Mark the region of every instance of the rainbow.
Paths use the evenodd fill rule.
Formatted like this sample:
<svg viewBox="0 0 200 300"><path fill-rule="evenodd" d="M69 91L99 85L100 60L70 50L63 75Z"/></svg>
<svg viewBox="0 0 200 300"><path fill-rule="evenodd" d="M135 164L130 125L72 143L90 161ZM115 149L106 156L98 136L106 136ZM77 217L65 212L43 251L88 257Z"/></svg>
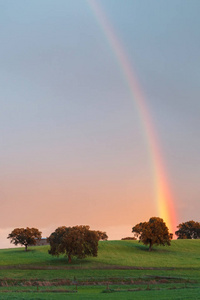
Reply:
<svg viewBox="0 0 200 300"><path fill-rule="evenodd" d="M149 109L148 109L144 94L135 75L133 70L130 66L127 54L126 54L122 44L119 40L106 16L106 15L102 8L96 0L89 0L87 1L103 31L109 43L111 48L115 54L130 91L131 96L136 105L141 121L144 131L145 136L147 143L152 166L154 183L155 195L155 204L156 202L158 216L162 218L166 223L170 231L174 233L175 229L177 225L177 219L172 196L170 190L162 157L158 140Z"/></svg>

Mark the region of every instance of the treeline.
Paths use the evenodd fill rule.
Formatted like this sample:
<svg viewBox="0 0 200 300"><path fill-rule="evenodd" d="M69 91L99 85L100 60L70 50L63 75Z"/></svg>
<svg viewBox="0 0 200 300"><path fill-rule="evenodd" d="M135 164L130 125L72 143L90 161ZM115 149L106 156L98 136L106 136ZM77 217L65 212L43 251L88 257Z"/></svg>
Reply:
<svg viewBox="0 0 200 300"><path fill-rule="evenodd" d="M61 254L65 254L68 258L68 262L71 263L72 257L83 258L87 256L92 256L96 257L98 252L98 244L99 240L107 240L108 238L106 232L91 230L89 226L84 226L80 226L68 227L63 226L56 229L47 239L50 245L49 254L57 256ZM16 228L9 234L7 238L10 239L12 244L25 246L25 251L27 251L27 247L34 245L42 238L42 232L35 228L31 228L27 227L25 228Z"/></svg>
<svg viewBox="0 0 200 300"><path fill-rule="evenodd" d="M67 226L58 227L47 239L50 246L49 254L57 256L63 254L68 257L68 261L70 264L72 257L83 258L87 256L97 256L98 250L98 242L101 240L107 240L108 238L107 233L97 230L90 230L90 226L82 226L66 227ZM166 245L170 246L173 235L169 230L162 218L155 217L151 217L148 222L142 222L137 224L131 229L134 234L134 237L126 237L121 240L135 240L137 239L145 245L149 245L149 251L152 250L153 245ZM16 228L6 237L15 245L20 245L25 246L25 251L27 251L27 246L36 245L37 241L41 240L43 233L36 228L25 227L27 228ZM177 226L178 229L175 233L178 239L200 239L200 223L192 220L187 222L182 223Z"/></svg>

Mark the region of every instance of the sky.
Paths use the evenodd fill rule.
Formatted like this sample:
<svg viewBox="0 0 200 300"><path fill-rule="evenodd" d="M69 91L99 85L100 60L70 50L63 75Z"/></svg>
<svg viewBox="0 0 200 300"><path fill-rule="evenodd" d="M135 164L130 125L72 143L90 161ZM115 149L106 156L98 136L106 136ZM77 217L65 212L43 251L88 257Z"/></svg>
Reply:
<svg viewBox="0 0 200 300"><path fill-rule="evenodd" d="M152 162L148 144L144 131L144 121L136 101L130 91L123 68L103 26L95 13L91 3L95 3L101 9L117 40L123 49L126 59L140 86L157 138L169 189L173 198L173 205L178 223L192 220L199 221L200 201L200 157L200 117L200 74L200 37L199 0L150 0L98 0L94 1L78 0L28 0L0 0L0 140L0 199L1 207L0 230L0 247L10 247L9 241L5 237L16 227L36 227L42 231L45 238L59 226L89 225L94 229L106 231L110 239L120 239L126 236L132 236L131 230L133 226L159 214L155 197Z"/></svg>

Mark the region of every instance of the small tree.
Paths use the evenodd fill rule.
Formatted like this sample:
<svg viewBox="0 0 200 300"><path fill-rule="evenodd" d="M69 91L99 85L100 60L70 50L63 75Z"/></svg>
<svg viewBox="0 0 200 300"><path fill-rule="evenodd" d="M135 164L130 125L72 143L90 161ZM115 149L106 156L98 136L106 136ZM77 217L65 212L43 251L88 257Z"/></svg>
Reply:
<svg viewBox="0 0 200 300"><path fill-rule="evenodd" d="M98 241L103 238L107 237L106 233L104 233L97 231L92 231L89 226L80 226L68 227L62 226L64 227L59 227L50 235L48 239L50 246L49 254L54 255L65 254L68 258L68 262L71 263L72 257L75 256L79 258L84 258L87 256L92 256L96 257L98 250Z"/></svg>
<svg viewBox="0 0 200 300"><path fill-rule="evenodd" d="M97 231L95 232L98 234L99 238L99 240L107 240L108 238L107 234L105 233L107 232Z"/></svg>
<svg viewBox="0 0 200 300"><path fill-rule="evenodd" d="M120 239L125 241L128 240L137 240L137 238L135 237L124 237L126 238L122 238Z"/></svg>
<svg viewBox="0 0 200 300"><path fill-rule="evenodd" d="M30 228L28 227L26 228L16 228L9 234L7 238L12 240L10 242L16 245L21 244L19 245L25 246L25 251L27 251L27 247L30 245L35 245L37 239L41 239L41 233L38 229L34 228Z"/></svg>
<svg viewBox="0 0 200 300"><path fill-rule="evenodd" d="M178 236L178 239L199 239L200 237L200 223L192 220L187 222L182 223L177 226L178 230L174 233Z"/></svg>
<svg viewBox="0 0 200 300"><path fill-rule="evenodd" d="M149 251L151 251L154 244L157 245L170 245L171 240L172 236L169 232L168 228L162 218L156 217L151 217L148 222L139 223L132 228L132 231L139 240L140 241L144 244L149 246Z"/></svg>

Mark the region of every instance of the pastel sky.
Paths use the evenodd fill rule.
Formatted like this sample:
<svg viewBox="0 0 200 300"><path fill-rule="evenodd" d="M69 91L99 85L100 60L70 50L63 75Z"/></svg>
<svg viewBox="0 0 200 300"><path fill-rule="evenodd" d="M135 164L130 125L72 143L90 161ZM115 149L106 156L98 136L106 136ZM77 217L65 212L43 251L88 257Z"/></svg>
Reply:
<svg viewBox="0 0 200 300"><path fill-rule="evenodd" d="M130 92L118 60L89 2L85 0L17 0L0 0L0 135L1 139L0 154L0 195L1 207L0 230L0 247L6 247L10 244L6 239L7 234L15 227L36 227L43 231L43 236L47 236L60 225L70 226L80 224L88 224L93 229L106 230L110 239L119 239L125 236L131 236L131 228L137 223L158 215L154 194L152 169L148 147L137 106ZM200 201L200 116L200 33L200 0L150 0L95 0L102 8L118 39L126 52L130 66L133 70L142 89L158 137L169 185L173 198L178 222L192 220L199 221Z"/></svg>

